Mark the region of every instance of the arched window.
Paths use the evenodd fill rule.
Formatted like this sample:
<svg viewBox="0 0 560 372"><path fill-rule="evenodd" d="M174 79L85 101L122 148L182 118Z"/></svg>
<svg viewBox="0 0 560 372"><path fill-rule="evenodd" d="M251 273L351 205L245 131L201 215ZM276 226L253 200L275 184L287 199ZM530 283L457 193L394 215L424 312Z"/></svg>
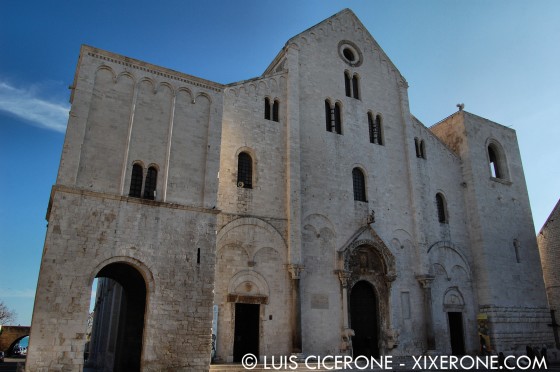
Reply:
<svg viewBox="0 0 560 372"><path fill-rule="evenodd" d="M370 143L377 143L377 139L378 135L376 131L375 123L371 112L368 112L368 119L369 135Z"/></svg>
<svg viewBox="0 0 560 372"><path fill-rule="evenodd" d="M503 178L504 176L500 162L499 153L498 149L497 149L496 145L492 144L491 143L488 147L488 154L490 169L492 177L497 178Z"/></svg>
<svg viewBox="0 0 560 372"><path fill-rule="evenodd" d="M130 187L129 196L131 197L135 197L140 198L141 196L142 187L143 181L143 169L141 165L139 164L134 164L132 168L131 180Z"/></svg>
<svg viewBox="0 0 560 372"><path fill-rule="evenodd" d="M415 137L414 142L415 140L415 145L416 155L418 158L422 158L426 159L425 146L424 140L420 140L419 138Z"/></svg>
<svg viewBox="0 0 560 372"><path fill-rule="evenodd" d="M330 100L325 100L325 112L326 126L326 130L330 132L334 131L333 130L333 128L332 121L333 121L331 109L331 105L329 101Z"/></svg>
<svg viewBox="0 0 560 372"><path fill-rule="evenodd" d="M278 122L279 120L279 102L278 100L274 100L273 107L273 119L271 120Z"/></svg>
<svg viewBox="0 0 560 372"><path fill-rule="evenodd" d="M157 169L152 166L148 168L148 169L145 182L144 191L144 199L147 199L154 200L156 195L157 175Z"/></svg>
<svg viewBox="0 0 560 372"><path fill-rule="evenodd" d="M352 77L350 73L351 72L345 71L344 74L345 89L345 93L347 97L352 97L356 99L360 99L359 94L359 78L357 74L354 74Z"/></svg>
<svg viewBox="0 0 560 372"><path fill-rule="evenodd" d="M342 134L341 123L341 107L340 103L336 102L335 104L334 113L334 124L335 132L338 134Z"/></svg>
<svg viewBox="0 0 560 372"><path fill-rule="evenodd" d="M375 119L373 135L375 135L373 139L375 144L383 145L382 132L382 120L380 115L377 115Z"/></svg>
<svg viewBox="0 0 560 372"><path fill-rule="evenodd" d="M426 159L426 155L425 144L424 140L421 140L420 143L420 157L424 159Z"/></svg>
<svg viewBox="0 0 560 372"><path fill-rule="evenodd" d="M252 159L250 155L245 152L241 152L238 157L238 167L237 186L239 187L252 189Z"/></svg>
<svg viewBox="0 0 560 372"><path fill-rule="evenodd" d="M357 74L354 74L353 78L352 78L353 98L358 99L360 99L359 94L359 79Z"/></svg>
<svg viewBox="0 0 560 372"><path fill-rule="evenodd" d="M345 92L347 97L351 97L352 95L351 80L348 72L345 71L344 75L345 85Z"/></svg>
<svg viewBox="0 0 560 372"><path fill-rule="evenodd" d="M266 120L270 120L270 99L267 97L265 97L264 117Z"/></svg>
<svg viewBox="0 0 560 372"><path fill-rule="evenodd" d="M363 172L358 168L354 168L352 171L353 186L354 198L355 201L359 201L366 202L366 198L365 179Z"/></svg>
<svg viewBox="0 0 560 372"><path fill-rule="evenodd" d="M446 202L444 197L441 193L437 193L436 196L436 202L438 217L438 221L441 223L448 223L448 216Z"/></svg>

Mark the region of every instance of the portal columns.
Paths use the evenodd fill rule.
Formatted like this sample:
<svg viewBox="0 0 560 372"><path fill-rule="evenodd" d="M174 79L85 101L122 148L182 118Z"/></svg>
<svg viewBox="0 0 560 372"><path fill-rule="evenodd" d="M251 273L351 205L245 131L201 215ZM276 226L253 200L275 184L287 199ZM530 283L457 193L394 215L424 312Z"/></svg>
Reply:
<svg viewBox="0 0 560 372"><path fill-rule="evenodd" d="M427 350L435 350L436 346L435 343L435 339L433 323L432 307L432 303L431 284L435 277L428 275L420 275L416 277L416 278L422 286L424 295L424 311L425 315L424 324L426 336L427 346Z"/></svg>
<svg viewBox="0 0 560 372"><path fill-rule="evenodd" d="M288 270L290 274L292 283L292 312L291 310L292 318L292 353L297 354L302 354L302 333L301 310L300 276L300 275L304 268L303 265L293 264L288 264Z"/></svg>

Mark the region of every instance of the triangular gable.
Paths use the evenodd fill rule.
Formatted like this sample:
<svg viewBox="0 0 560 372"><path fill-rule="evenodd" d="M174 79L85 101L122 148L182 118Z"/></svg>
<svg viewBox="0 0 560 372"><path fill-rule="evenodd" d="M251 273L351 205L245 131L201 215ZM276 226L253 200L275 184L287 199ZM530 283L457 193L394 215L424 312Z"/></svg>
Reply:
<svg viewBox="0 0 560 372"><path fill-rule="evenodd" d="M406 80L402 75L398 69L383 50L373 37L369 31L362 23L352 10L346 8L330 17L309 28L289 39L283 48L274 59L264 72L263 76L276 72L283 67L284 59L287 49L291 46L301 44L301 40L306 40L314 33L319 32L322 28L327 27L334 28L338 25L353 25L355 32L361 32L363 41L370 44L371 50L378 52L383 60L389 64L390 68L396 72L400 77L402 82L406 84Z"/></svg>

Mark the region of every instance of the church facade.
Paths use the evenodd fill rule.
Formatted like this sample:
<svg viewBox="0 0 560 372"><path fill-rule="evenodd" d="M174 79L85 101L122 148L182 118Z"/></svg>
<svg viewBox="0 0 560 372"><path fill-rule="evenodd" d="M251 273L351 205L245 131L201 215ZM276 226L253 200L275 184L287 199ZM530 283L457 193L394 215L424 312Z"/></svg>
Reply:
<svg viewBox="0 0 560 372"><path fill-rule="evenodd" d="M428 128L409 112L407 82L355 15L348 8L289 40L259 78L223 85L88 46L82 47L71 95L72 106L57 181L52 191L47 218L49 222L36 297L27 363L27 371L78 370L84 365L84 352L95 351L99 369L152 371L165 370L206 371L212 354L216 362L238 362L245 353L263 356L302 355L366 355L475 354L483 341L490 350L521 354L527 344L553 344L550 317L521 160L515 130L461 110ZM95 277L113 280L123 288L104 298L117 302L105 316L94 321L94 333L107 335L102 345L85 347L91 285Z"/></svg>

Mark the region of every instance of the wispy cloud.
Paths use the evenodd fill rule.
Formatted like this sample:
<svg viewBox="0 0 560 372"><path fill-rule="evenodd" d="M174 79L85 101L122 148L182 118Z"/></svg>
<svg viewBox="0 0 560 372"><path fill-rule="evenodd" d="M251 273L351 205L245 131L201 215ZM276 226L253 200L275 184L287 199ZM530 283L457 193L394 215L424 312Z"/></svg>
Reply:
<svg viewBox="0 0 560 372"><path fill-rule="evenodd" d="M66 124L68 119L69 106L67 105L47 101L38 97L36 90L32 89L19 89L0 81L0 110L5 111L41 127L51 130L64 133L66 128Z"/></svg>
<svg viewBox="0 0 560 372"><path fill-rule="evenodd" d="M35 289L13 289L9 288L5 289L4 288L0 288L0 298L34 298L35 296Z"/></svg>

